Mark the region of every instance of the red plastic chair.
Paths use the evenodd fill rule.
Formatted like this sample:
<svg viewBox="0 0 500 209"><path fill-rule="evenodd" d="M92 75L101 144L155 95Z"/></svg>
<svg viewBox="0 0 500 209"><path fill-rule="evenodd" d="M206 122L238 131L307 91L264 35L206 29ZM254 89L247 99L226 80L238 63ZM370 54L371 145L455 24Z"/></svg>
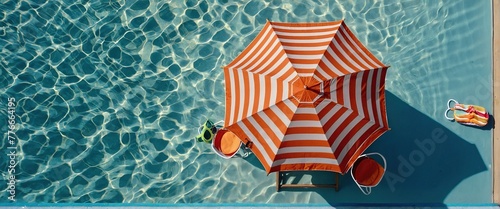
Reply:
<svg viewBox="0 0 500 209"><path fill-rule="evenodd" d="M222 129L218 130L215 137L212 141L212 148L216 154L223 158L228 159L233 157L237 153L240 148L242 143L241 141L236 135L229 131L225 129Z"/></svg>
<svg viewBox="0 0 500 209"><path fill-rule="evenodd" d="M371 188L377 186L382 179L385 173L386 169L386 161L384 157L379 153L367 153L369 154L364 154L359 157L358 158L351 169L351 175L353 179L360 189L365 195L369 195L371 192ZM372 158L368 157L372 155L378 155L383 161L384 165L380 164Z"/></svg>

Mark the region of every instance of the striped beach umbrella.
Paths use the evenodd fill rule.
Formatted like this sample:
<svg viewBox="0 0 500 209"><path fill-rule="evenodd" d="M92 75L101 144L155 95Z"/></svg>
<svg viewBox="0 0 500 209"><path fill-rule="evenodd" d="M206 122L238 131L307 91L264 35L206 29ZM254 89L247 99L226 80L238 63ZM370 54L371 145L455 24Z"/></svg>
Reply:
<svg viewBox="0 0 500 209"><path fill-rule="evenodd" d="M246 49L224 68L226 96L225 128L232 132L248 145L268 173L280 171L311 170L319 170L346 173L358 156L364 152L376 139L389 129L386 115L385 94L385 78L388 67L383 64L356 38L343 21L316 23L293 23L267 22L262 30Z"/></svg>

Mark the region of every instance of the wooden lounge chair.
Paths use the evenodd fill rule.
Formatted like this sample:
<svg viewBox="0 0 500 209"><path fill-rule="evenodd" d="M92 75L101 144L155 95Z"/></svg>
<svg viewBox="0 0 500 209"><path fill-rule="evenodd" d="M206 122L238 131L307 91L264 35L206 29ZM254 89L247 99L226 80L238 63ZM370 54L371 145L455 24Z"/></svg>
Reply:
<svg viewBox="0 0 500 209"><path fill-rule="evenodd" d="M339 173L335 173L335 183L331 184L289 184L285 183L283 178L286 172L287 171L282 172L278 171L277 173L276 171L276 190L279 192L281 188L334 188L336 192L337 191L339 190ZM296 172L294 171L289 171L292 172Z"/></svg>

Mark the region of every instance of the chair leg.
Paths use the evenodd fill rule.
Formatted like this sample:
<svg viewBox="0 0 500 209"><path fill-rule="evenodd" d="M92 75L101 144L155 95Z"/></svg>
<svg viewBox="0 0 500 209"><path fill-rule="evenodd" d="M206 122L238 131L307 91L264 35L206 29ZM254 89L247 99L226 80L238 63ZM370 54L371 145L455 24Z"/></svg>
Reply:
<svg viewBox="0 0 500 209"><path fill-rule="evenodd" d="M373 187L360 187L361 191L366 195L372 194L371 193L371 188Z"/></svg>
<svg viewBox="0 0 500 209"><path fill-rule="evenodd" d="M276 173L276 191L278 192L280 191L281 183L281 175L279 171L277 172Z"/></svg>
<svg viewBox="0 0 500 209"><path fill-rule="evenodd" d="M335 191L338 192L339 190L339 173L335 173L335 183L336 181L335 186Z"/></svg>

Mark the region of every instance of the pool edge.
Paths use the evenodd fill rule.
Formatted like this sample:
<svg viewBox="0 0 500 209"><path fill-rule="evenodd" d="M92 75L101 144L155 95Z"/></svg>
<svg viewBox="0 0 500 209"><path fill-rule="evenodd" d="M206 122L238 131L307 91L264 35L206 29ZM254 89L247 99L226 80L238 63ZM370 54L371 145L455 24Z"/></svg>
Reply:
<svg viewBox="0 0 500 209"><path fill-rule="evenodd" d="M494 90L500 88L500 21L495 21L495 18L499 19L500 15L500 1L496 0L492 0L492 19L493 29L492 33L493 43L493 83L493 118L500 118L500 114L497 113L500 109L499 92ZM500 152L498 151L500 148L500 129L498 129L493 126L493 202L500 203L500 164L496 162L500 162Z"/></svg>

